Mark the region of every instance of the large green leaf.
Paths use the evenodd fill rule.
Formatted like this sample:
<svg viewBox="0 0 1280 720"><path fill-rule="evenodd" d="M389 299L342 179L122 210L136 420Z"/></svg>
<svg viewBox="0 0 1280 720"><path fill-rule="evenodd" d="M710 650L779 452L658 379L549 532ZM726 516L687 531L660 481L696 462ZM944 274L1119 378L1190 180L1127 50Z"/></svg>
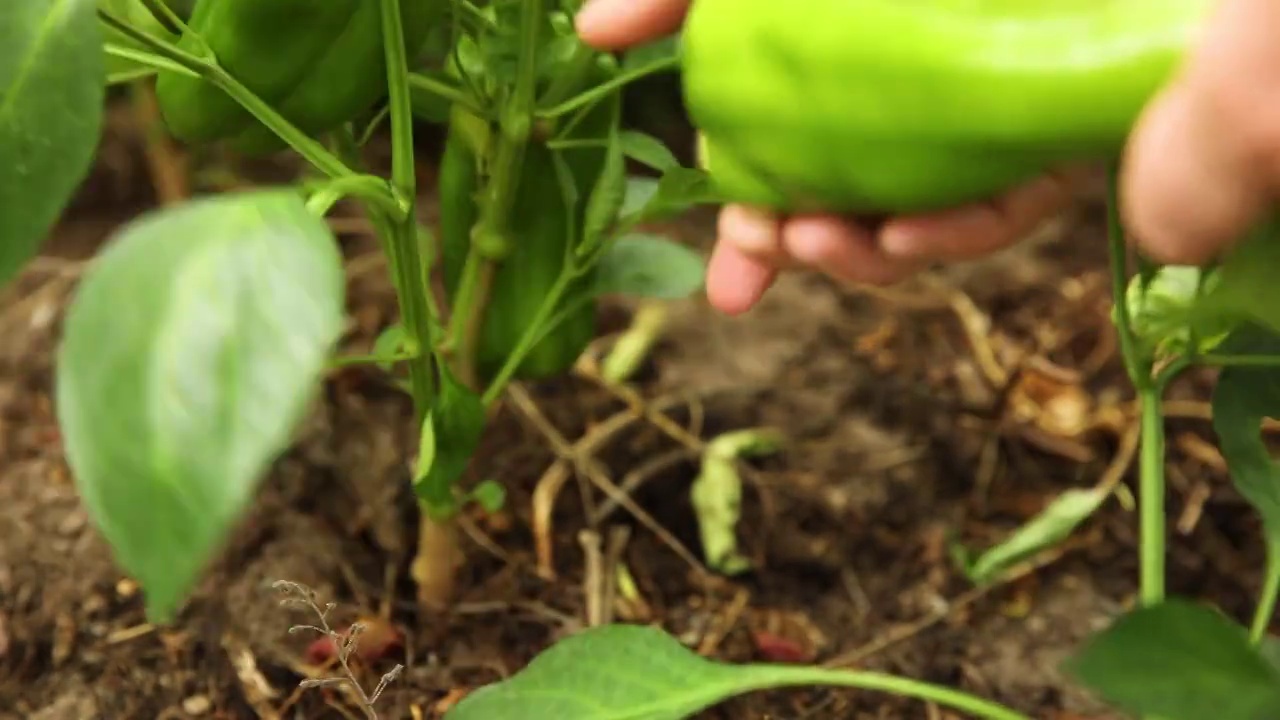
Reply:
<svg viewBox="0 0 1280 720"><path fill-rule="evenodd" d="M836 670L811 666L772 664L727 664L704 659L658 628L629 625L606 625L589 629L559 642L533 660L526 668L501 682L478 689L447 713L444 720L682 720L732 697L760 690L811 685L832 685L925 698L941 706L965 711L967 715L995 720L1025 720L1025 716L990 702L949 689L877 673Z"/></svg>
<svg viewBox="0 0 1280 720"><path fill-rule="evenodd" d="M596 295L619 295L665 299L685 298L702 287L705 263L701 255L688 247L658 235L633 232L616 238L602 254L598 263L594 291Z"/></svg>
<svg viewBox="0 0 1280 720"><path fill-rule="evenodd" d="M103 61L95 0L3 0L0 4L0 173L0 285L7 283L34 254L91 167L99 137L104 102Z"/></svg>
<svg viewBox="0 0 1280 720"><path fill-rule="evenodd" d="M1263 521L1265 533L1272 544L1280 542L1280 464L1273 460L1261 434L1261 424L1265 418L1280 418L1280 367L1256 366L1235 366L1224 368L1219 375L1212 399L1214 430L1235 487L1259 513ZM1236 354L1260 357L1267 356L1280 357L1280 337L1254 326L1245 326L1228 339L1224 349Z"/></svg>
<svg viewBox="0 0 1280 720"><path fill-rule="evenodd" d="M123 228L109 243L79 287L66 319L56 370L57 409L71 468L90 516L113 546L118 563L144 586L149 617L167 622L252 497L261 476L286 446L312 395L343 324L345 283L340 254L330 230L293 191L267 190L202 199L139 219Z"/></svg>
<svg viewBox="0 0 1280 720"><path fill-rule="evenodd" d="M445 715L445 720L681 720L732 696L750 690L795 682L794 672L800 668L779 668L776 684L771 666L738 666L716 663L698 656L659 629L630 625L613 625L594 628L568 638L538 656L525 669L505 681L478 689Z"/></svg>
<svg viewBox="0 0 1280 720"><path fill-rule="evenodd" d="M1181 600L1172 600L1130 612L1116 621L1111 627L1090 639L1070 665L1074 674L1104 698L1129 712L1169 720L1266 720L1280 716L1280 675L1267 659L1250 645L1243 629L1214 610Z"/></svg>

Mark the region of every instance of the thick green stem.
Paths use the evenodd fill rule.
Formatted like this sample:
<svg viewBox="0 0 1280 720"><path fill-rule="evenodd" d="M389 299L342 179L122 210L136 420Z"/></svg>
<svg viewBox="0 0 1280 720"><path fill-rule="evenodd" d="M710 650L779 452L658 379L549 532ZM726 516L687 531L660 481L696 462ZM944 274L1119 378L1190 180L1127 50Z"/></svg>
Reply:
<svg viewBox="0 0 1280 720"><path fill-rule="evenodd" d="M1147 606L1161 602L1165 595L1165 432L1162 408L1162 385L1152 385L1140 392L1141 414L1141 446L1139 468L1140 548L1140 597L1142 605Z"/></svg>
<svg viewBox="0 0 1280 720"><path fill-rule="evenodd" d="M434 379L430 311L426 295L431 290L420 281L425 276L414 211L416 196L416 169L408 79L407 52L404 43L399 0L381 0L382 20L387 77L392 145L392 185L406 206L404 216L386 224L387 249L394 257L393 267L404 332L403 348L410 357L408 364L417 422L422 422L434 403Z"/></svg>
<svg viewBox="0 0 1280 720"><path fill-rule="evenodd" d="M1263 586L1251 625L1250 636L1251 642L1255 645L1259 644L1265 635L1276 607L1278 594L1280 594L1280 541L1273 540L1268 543L1266 569Z"/></svg>
<svg viewBox="0 0 1280 720"><path fill-rule="evenodd" d="M511 215L523 174L524 156L531 136L536 97L538 54L542 28L545 18L544 0L524 0L521 16L521 35L518 70L509 102L500 114L499 131L485 150L491 153L480 206L481 214L473 233L471 246L464 267L463 276L453 304L449 332L450 344L456 352L454 366L459 377L471 387L477 387L479 381L475 360L492 278L511 244ZM546 183L546 177L532 180Z"/></svg>

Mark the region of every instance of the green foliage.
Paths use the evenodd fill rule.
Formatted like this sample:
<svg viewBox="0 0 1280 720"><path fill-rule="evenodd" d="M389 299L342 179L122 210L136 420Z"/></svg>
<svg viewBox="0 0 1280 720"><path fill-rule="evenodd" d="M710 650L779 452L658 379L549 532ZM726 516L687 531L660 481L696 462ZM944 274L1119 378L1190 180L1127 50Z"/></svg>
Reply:
<svg viewBox="0 0 1280 720"><path fill-rule="evenodd" d="M148 614L156 621L166 622L251 500L262 473L288 445L343 325L344 278L336 243L325 222L308 212L301 198L290 190L270 190L198 200L141 218L120 230L81 283L67 316L56 370L57 408L69 462L89 514L112 545L119 563L146 589Z"/></svg>
<svg viewBox="0 0 1280 720"><path fill-rule="evenodd" d="M96 0L5 0L0 3L0 166L4 173L0 180L0 286L7 284L36 251L92 165L102 121L105 92L101 32L95 20Z"/></svg>
<svg viewBox="0 0 1280 720"><path fill-rule="evenodd" d="M347 86L359 101L308 128L286 120L285 84L260 82L281 68L214 64L193 35L181 46L142 0L6 0L0 8L0 199L0 285L8 281L34 253L86 174L98 143L106 85L164 72L171 82L195 82L266 147L292 147L326 180L309 202L299 187L230 194L154 211L122 228L86 275L66 318L56 378L57 408L70 464L87 509L124 570L142 582L151 619L169 621L243 512L273 460L285 451L343 329L345 280L339 252L322 215L342 196L365 208L384 248L402 317L378 338L370 358L341 358L409 375L394 381L411 395L421 434L413 482L424 513L443 524L470 501L492 511L504 505L506 490L494 479L460 490L489 418L528 349L606 294L677 300L699 291L705 269L701 254L644 226L720 200L703 171L686 167L660 140L622 125L625 87L636 80L681 70L682 44L672 37L617 56L591 50L574 35L570 4L541 0L494 0L469 9L452 2L449 22L407 33L426 40L374 49L364 42L360 77L385 64L385 82ZM1139 479L1142 605L1085 646L1071 666L1081 681L1121 708L1174 720L1208 717L1230 720L1280 714L1277 643L1263 635L1280 591L1280 473L1262 441L1259 424L1280 411L1280 283L1280 219L1262 223L1218 263L1204 268L1162 267L1140 257L1135 278L1127 277L1124 231L1113 216L1113 289L1122 350L1142 407ZM988 719L1025 720L1012 711L952 690L891 676L790 666L721 664L699 657L654 627L608 626L578 634L548 650L512 679L479 690L449 712L448 719L676 720L746 691L805 684L830 684L906 694ZM1214 397L1214 426L1236 487L1262 516L1268 537L1269 566L1250 634L1212 611L1163 597L1164 442L1160 395L1176 374L1197 364L1224 367ZM437 123L460 116L467 159L441 205L447 265L462 269L441 303L428 289L441 247L417 231L414 119ZM775 438L745 431L712 443L692 491L711 564L729 572L742 567L733 538L742 494L731 460L749 450L772 451ZM485 307L520 275L508 262L534 227L549 228L542 299L528 316L504 318L521 333L488 377L477 365L473 346L486 327ZM1067 536L1106 500L1101 490L1068 491L1006 541L963 563L971 581L982 583ZM386 124L392 143L390 177L364 174L357 151L366 129ZM404 37L406 0L381 0L360 29L368 37ZM101 10L150 38L147 43L94 17ZM183 18L192 16L188 0L166 0ZM585 154L600 158L585 170L570 159ZM250 88L271 86L280 91L260 98ZM637 163L653 176L627 176ZM331 128L323 143L309 134Z"/></svg>
<svg viewBox="0 0 1280 720"><path fill-rule="evenodd" d="M440 381L434 404L422 424L417 467L413 486L432 512L448 514L454 512L457 506L453 492L453 485L463 474L482 438L486 423L485 407L479 395L459 381L446 366L442 366Z"/></svg>
<svg viewBox="0 0 1280 720"><path fill-rule="evenodd" d="M1280 715L1280 672L1250 644L1243 629L1213 609L1179 600L1170 600L1128 613L1103 632L1089 640L1070 666L1074 674L1110 701L1128 711L1170 720L1262 720Z"/></svg>
<svg viewBox="0 0 1280 720"><path fill-rule="evenodd" d="M1065 491L1031 520L1022 526L1007 539L983 552L973 561L968 560L968 551L963 549L957 550L962 560L963 569L970 581L976 584L987 584L1015 564L1032 556L1038 552L1055 545L1067 538L1077 526L1093 514L1107 498L1109 492L1098 489L1085 489Z"/></svg>

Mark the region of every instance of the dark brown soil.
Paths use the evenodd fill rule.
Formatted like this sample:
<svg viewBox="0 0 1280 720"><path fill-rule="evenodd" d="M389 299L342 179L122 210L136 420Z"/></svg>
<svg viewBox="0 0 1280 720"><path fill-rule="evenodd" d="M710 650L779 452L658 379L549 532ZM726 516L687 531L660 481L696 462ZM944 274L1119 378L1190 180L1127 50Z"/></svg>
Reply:
<svg viewBox="0 0 1280 720"><path fill-rule="evenodd" d="M507 510L496 516L471 515L459 604L445 616L418 611L407 567L417 534L405 463L413 442L406 401L368 371L347 371L328 378L324 399L262 488L260 498L173 627L146 626L137 587L122 575L82 510L60 450L49 387L59 316L83 262L113 229L163 198L144 159L131 114L121 109L104 137L101 163L38 260L4 296L0 317L0 718L51 720L186 718L356 718L359 714L336 690L298 690L312 637L289 635L289 626L312 618L280 606L269 584L280 579L304 583L338 606L336 618L377 618L402 632L406 641L364 668L370 682L398 661L408 667L379 704L382 718L435 718L469 689L516 671L536 653L586 622L582 529L630 531L622 558L637 582L639 601L617 606L614 619L658 623L704 653L723 659L836 661L951 685L1004 702L1039 719L1112 717L1057 670L1079 642L1132 602L1136 587L1135 515L1114 500L1067 545L1008 583L974 594L949 557L951 536L981 547L994 543L1064 489L1097 483L1120 446L1130 396L1112 343L1104 245L1096 206L1089 205L1012 252L930 275L888 293L838 288L816 277L787 276L758 309L740 319L719 316L700 297L670 304L671 323L635 388L696 443L728 430L768 424L788 433L788 448L748 472L741 542L755 569L744 576L714 579L695 569L644 520L621 508L591 528L586 502L599 506L605 498L589 481L566 483L553 516L554 579L537 574L531 506L534 489L554 461L547 426L573 442L628 406L584 373L527 389L530 406L508 405L490 434L475 476L497 478L510 490ZM1194 378L1176 391L1181 418L1170 420L1170 587L1244 617L1257 588L1260 553L1255 519L1230 488L1201 413L1210 385ZM688 491L696 470L685 446L652 422L636 419L618 431L596 456L615 482L660 457L669 461L632 493L635 503L695 558L702 557ZM879 694L819 689L754 694L705 714L723 720L959 717L936 708ZM376 255L358 223L349 222L351 349L365 348L396 307ZM670 227L693 246L709 248L714 217L701 211ZM627 319L632 307L614 304L602 311L602 351ZM431 145L424 143L424 184L429 188ZM967 337L965 325L987 323L991 329Z"/></svg>

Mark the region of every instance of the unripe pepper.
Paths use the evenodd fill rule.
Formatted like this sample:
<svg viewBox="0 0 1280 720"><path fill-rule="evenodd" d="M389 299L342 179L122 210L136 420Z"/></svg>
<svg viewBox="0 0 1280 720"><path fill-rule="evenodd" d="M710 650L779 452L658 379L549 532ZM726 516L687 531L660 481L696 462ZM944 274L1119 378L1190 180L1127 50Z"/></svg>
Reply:
<svg viewBox="0 0 1280 720"><path fill-rule="evenodd" d="M882 214L932 210L986 199L1062 164L1115 158L1144 105L1172 74L1214 0L1107 0L1088 2L1013 0L811 0L800 6L768 0L694 0L681 34L684 96L690 117L700 132L701 159L722 199L789 211L835 211Z"/></svg>
<svg viewBox="0 0 1280 720"><path fill-rule="evenodd" d="M208 44L222 68L309 135L329 130L367 111L385 91L385 58L382 44L381 11L379 0L197 0L188 26ZM203 78L172 71L159 72L156 88L160 111L172 135L186 142L207 142L234 138L240 150L263 151L283 146L272 133L225 92ZM447 9L447 0L401 0L401 16L406 46L411 57ZM190 52L199 52L199 44L193 35L181 37L179 47Z"/></svg>
<svg viewBox="0 0 1280 720"><path fill-rule="evenodd" d="M510 251L501 259L491 285L476 353L477 374L486 382L494 378L518 344L562 272L583 228L587 199L604 166L607 149L601 145L585 145L554 151L536 137L527 146L512 208ZM440 164L438 185L441 213L439 241L444 284L451 297L457 293L479 212L476 198L482 186L478 162L486 151L490 128L483 120L456 106L452 111L445 150ZM552 317L560 320L527 354L513 377L538 380L570 369L596 334L596 305L590 291L595 275L588 270L571 284ZM600 103L579 122L566 140L606 140L614 116L608 103ZM572 208L566 206L553 155L559 151L578 194Z"/></svg>

